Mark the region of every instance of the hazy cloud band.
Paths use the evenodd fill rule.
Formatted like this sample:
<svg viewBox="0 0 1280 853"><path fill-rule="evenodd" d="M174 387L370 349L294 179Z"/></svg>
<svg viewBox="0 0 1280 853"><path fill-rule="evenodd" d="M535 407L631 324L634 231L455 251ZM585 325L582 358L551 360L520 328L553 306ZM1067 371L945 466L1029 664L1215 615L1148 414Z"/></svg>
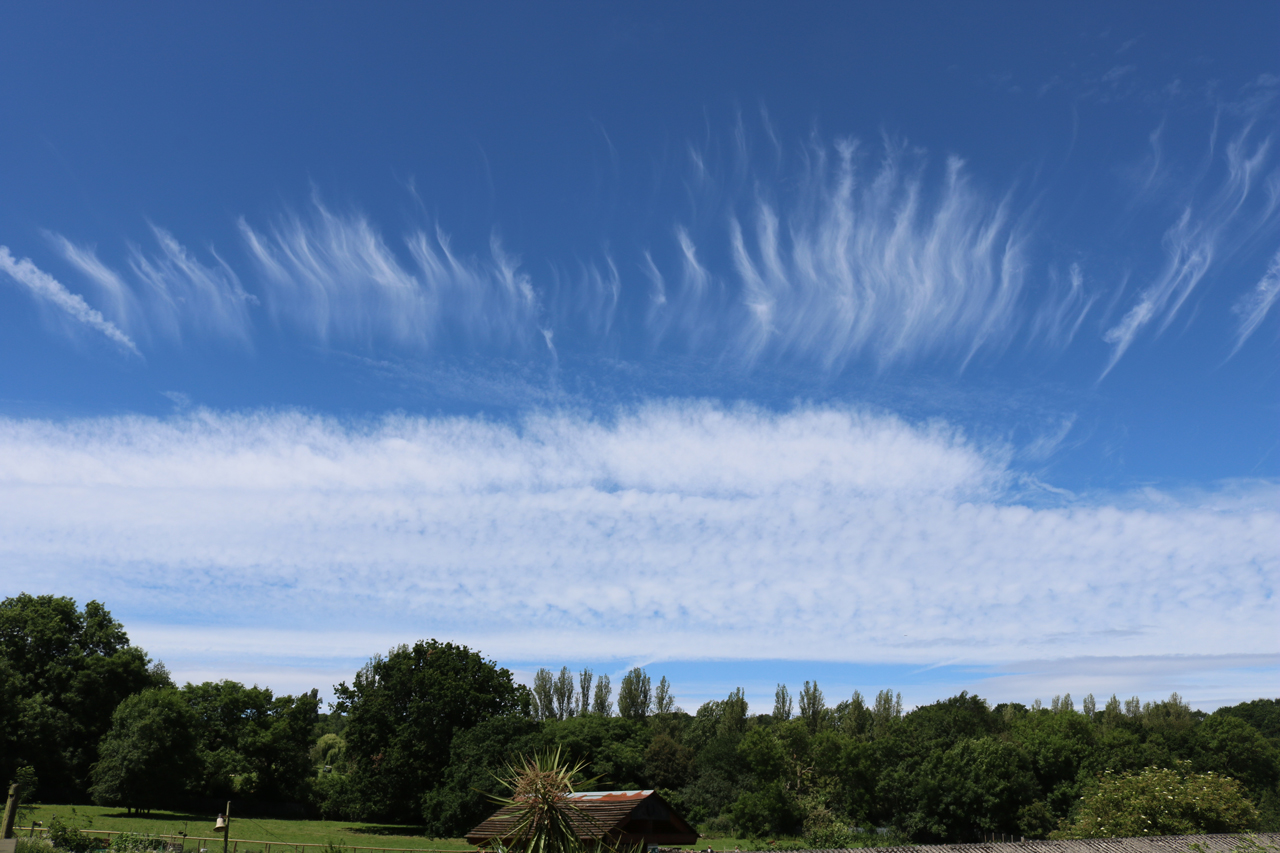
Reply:
<svg viewBox="0 0 1280 853"><path fill-rule="evenodd" d="M486 653L524 659L587 643L598 656L766 658L993 663L1038 656L1276 653L1274 635L1257 628L1273 622L1280 565L1273 534L1280 525L1276 484L1254 482L1188 497L1142 494L1044 504L1023 501L1005 448L979 448L954 431L846 409L799 409L785 414L678 400L622 412L607 422L561 413L533 414L514 426L466 418L396 418L353 424L292 413L198 414L174 420L119 418L73 422L0 420L0 549L16 583L103 597L150 613L199 612L205 601L229 597L237 603L219 622L302 631L339 619L345 630L484 637Z"/></svg>

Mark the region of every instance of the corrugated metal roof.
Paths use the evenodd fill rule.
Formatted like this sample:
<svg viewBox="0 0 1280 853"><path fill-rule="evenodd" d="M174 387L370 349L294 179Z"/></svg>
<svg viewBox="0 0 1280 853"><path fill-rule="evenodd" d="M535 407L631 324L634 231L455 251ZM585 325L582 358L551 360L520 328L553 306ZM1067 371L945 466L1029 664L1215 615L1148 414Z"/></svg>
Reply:
<svg viewBox="0 0 1280 853"><path fill-rule="evenodd" d="M636 790L632 791L577 792L567 794L567 799L614 802L615 801L635 801L646 798L654 793L654 790Z"/></svg>

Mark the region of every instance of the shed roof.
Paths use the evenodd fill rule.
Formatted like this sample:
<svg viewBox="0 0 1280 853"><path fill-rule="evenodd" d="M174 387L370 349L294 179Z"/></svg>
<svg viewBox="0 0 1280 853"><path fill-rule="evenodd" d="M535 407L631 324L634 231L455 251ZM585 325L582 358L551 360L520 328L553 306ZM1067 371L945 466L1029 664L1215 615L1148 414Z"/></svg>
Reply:
<svg viewBox="0 0 1280 853"><path fill-rule="evenodd" d="M576 792L566 796L576 808L570 813L570 823L582 840L597 841L607 838L612 842L624 845L647 844L677 845L696 843L698 833L664 800L652 790ZM517 820L515 807L508 806L500 809L466 835L467 841L478 846L500 839L510 838Z"/></svg>

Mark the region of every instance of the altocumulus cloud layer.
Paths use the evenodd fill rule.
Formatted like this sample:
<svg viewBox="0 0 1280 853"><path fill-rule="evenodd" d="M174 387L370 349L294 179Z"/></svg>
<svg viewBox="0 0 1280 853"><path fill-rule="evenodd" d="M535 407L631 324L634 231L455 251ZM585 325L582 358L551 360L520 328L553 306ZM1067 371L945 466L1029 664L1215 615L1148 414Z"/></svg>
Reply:
<svg viewBox="0 0 1280 853"><path fill-rule="evenodd" d="M1274 538L1280 522L1275 484L1257 483L1191 496L1140 494L1049 502L1009 466L1007 448L978 446L943 424L919 425L850 408L804 408L781 414L691 401L669 401L619 413L607 422L570 413L531 414L516 425L465 418L389 418L355 425L296 413L198 414L171 420L130 417L64 422L6 419L0 428L0 551L36 588L104 598L128 614L130 590L146 589L144 618L162 625L170 614L218 613L215 627L183 627L207 651L282 640L305 655L348 653L352 636L440 636L471 643L500 659L553 658L575 643L599 658L773 658L845 661L997 663L1022 659L1109 655L1274 654L1270 623L1280 564ZM342 639L324 626L342 624Z"/></svg>

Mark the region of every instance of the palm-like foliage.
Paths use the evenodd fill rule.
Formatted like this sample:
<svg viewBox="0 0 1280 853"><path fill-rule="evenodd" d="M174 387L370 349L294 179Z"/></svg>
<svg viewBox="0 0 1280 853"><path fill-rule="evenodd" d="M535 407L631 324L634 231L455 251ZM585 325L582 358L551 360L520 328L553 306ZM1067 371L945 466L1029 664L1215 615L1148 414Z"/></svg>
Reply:
<svg viewBox="0 0 1280 853"><path fill-rule="evenodd" d="M574 792L574 778L586 767L583 761L570 765L557 747L554 751L541 752L508 765L506 775L497 778L510 793L492 798L502 807L511 823L501 842L505 848L523 853L581 853L612 850L594 818L568 796ZM599 840L585 840L583 836L599 836Z"/></svg>

